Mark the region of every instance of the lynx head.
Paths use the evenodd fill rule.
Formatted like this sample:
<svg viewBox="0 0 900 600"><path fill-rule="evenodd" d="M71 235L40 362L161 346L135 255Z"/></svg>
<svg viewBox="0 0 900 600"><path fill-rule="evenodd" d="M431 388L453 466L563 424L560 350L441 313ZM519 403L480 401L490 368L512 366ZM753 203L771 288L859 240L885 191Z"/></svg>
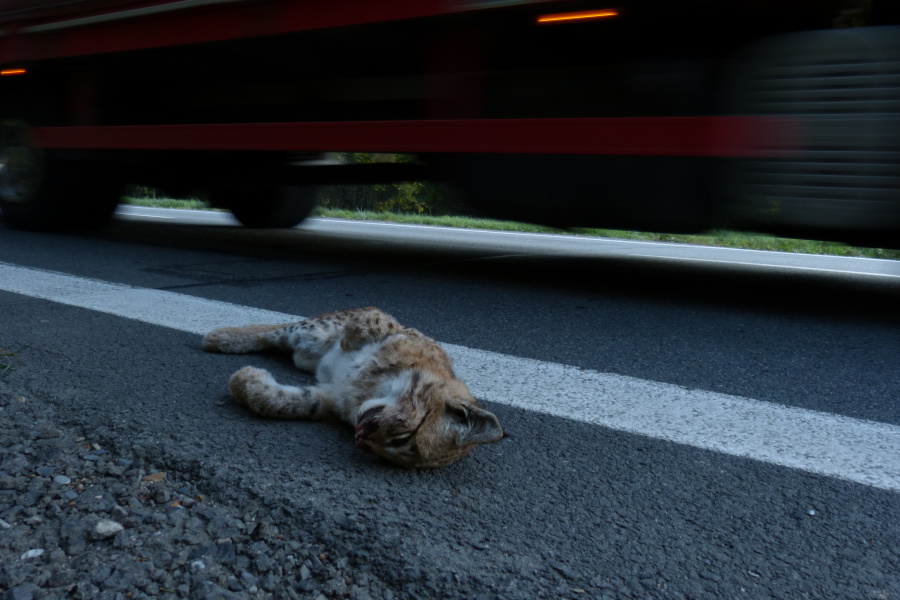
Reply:
<svg viewBox="0 0 900 600"><path fill-rule="evenodd" d="M356 434L356 445L401 466L409 468L424 468L444 466L463 458L477 445L498 441L504 434L496 416L479 407L464 383L455 379L439 378L427 372L413 372L409 386L395 403L368 402L362 405L357 415Z"/></svg>

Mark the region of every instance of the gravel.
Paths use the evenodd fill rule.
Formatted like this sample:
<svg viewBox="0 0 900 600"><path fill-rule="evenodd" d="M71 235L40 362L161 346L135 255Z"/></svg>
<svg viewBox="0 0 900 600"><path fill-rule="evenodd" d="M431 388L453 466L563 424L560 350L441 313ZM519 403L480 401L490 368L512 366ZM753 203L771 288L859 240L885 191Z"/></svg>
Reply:
<svg viewBox="0 0 900 600"><path fill-rule="evenodd" d="M229 490L226 482L197 465L158 465L142 456L140 443L110 447L101 430L86 432L56 420L52 405L0 388L0 460L0 599L25 600L44 598L94 598L116 600L147 598L235 599L239 598L386 599L409 597L407 591L396 592L370 573L353 567L350 549L321 543L311 532L292 531L288 510L276 502L250 496L245 490Z"/></svg>

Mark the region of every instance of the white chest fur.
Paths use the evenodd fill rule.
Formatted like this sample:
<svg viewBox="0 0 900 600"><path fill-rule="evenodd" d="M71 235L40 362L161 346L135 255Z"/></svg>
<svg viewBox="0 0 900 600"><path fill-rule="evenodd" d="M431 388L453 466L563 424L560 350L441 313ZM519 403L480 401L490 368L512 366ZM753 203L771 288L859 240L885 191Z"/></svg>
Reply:
<svg viewBox="0 0 900 600"><path fill-rule="evenodd" d="M330 390L335 396L338 410L345 421L354 424L357 412L362 412L379 405L383 406L396 403L409 386L411 381L411 374L406 373L387 376L372 392L368 398L360 400L358 395L354 393L354 384L373 367L377 355L382 347L382 343L369 344L357 350L345 352L337 342L323 357L316 370L317 384Z"/></svg>

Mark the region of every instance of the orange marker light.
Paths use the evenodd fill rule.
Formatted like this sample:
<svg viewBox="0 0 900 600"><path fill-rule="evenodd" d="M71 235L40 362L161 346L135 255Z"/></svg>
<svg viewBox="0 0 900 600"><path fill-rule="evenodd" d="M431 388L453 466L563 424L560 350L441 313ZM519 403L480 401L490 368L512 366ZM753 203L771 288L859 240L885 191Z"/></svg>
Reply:
<svg viewBox="0 0 900 600"><path fill-rule="evenodd" d="M20 69L10 69L0 70L0 76L21 75L26 73L26 69L22 68Z"/></svg>
<svg viewBox="0 0 900 600"><path fill-rule="evenodd" d="M617 10L611 9L584 11L543 15L537 18L537 24L544 24L564 22L592 20L616 17L620 14Z"/></svg>

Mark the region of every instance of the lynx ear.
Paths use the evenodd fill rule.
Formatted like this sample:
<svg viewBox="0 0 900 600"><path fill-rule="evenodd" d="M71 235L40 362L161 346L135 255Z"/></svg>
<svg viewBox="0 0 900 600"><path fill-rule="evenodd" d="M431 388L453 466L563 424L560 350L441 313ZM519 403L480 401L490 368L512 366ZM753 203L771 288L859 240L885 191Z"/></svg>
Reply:
<svg viewBox="0 0 900 600"><path fill-rule="evenodd" d="M483 444L495 442L501 439L504 435L498 419L494 414L478 407L472 406L467 407L465 425L457 435L457 442L461 445Z"/></svg>

